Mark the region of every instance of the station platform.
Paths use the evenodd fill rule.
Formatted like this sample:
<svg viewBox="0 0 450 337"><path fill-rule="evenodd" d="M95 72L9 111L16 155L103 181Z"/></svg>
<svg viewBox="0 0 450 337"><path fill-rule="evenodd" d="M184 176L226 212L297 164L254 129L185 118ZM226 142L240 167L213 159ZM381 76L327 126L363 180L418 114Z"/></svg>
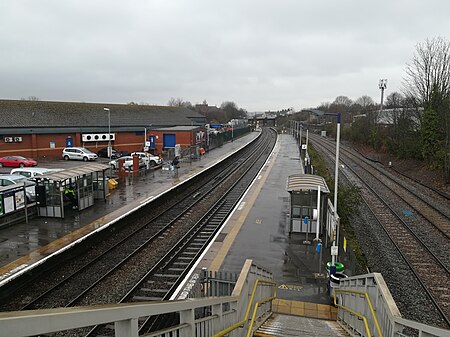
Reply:
<svg viewBox="0 0 450 337"><path fill-rule="evenodd" d="M304 239L294 235L289 236L289 194L286 190L286 183L289 175L303 173L303 166L300 160L298 145L293 137L287 134L280 134L275 148L269 160L259 176L204 257L199 267L214 271L240 272L245 259L251 259L257 264L272 272L277 286L277 298L322 304L330 304L330 299L328 295L328 278L323 261L332 261L329 252L323 251L321 260L314 244L303 244Z"/></svg>
<svg viewBox="0 0 450 337"><path fill-rule="evenodd" d="M246 259L252 259L257 264L272 272L278 285L277 298L322 304L329 304L326 272L323 261L329 261L325 251L321 262L314 245L306 245L298 238L289 236L289 194L286 190L286 182L289 175L302 173L303 169L297 144L292 136L287 134L280 134L275 148L259 175L204 256L196 268L206 268L212 271L223 271L239 273ZM0 229L0 285L15 274L40 261L84 236L105 226L115 219L124 215L218 162L256 138L260 133L254 132L211 151L200 160L192 162L182 162L177 176L160 170L138 177L125 179L107 198L106 202L97 202L91 207L79 212L70 210L65 219L47 218L34 218L27 224L20 224Z"/></svg>
<svg viewBox="0 0 450 337"><path fill-rule="evenodd" d="M65 219L41 217L30 219L28 224L22 223L0 228L0 286L5 280L24 269L65 247L91 232L100 230L103 226L107 226L112 221L143 205L211 166L243 147L259 136L260 132L253 132L223 145L210 151L196 161L181 160L177 174L173 171L164 171L160 169L152 170L135 177L128 177L120 181L117 189L111 191L105 201L96 200L94 205L81 211L65 208Z"/></svg>

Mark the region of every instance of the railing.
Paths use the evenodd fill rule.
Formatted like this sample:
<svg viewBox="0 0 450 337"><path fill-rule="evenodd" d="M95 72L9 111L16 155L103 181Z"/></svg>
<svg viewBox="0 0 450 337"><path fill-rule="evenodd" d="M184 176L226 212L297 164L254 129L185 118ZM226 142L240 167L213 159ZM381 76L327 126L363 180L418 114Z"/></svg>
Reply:
<svg viewBox="0 0 450 337"><path fill-rule="evenodd" d="M337 320L350 334L356 334L362 336L375 336L384 337L407 336L449 336L450 331L403 319L395 303L381 274L377 273L370 274L340 279L339 289L335 289L335 302L339 309L338 311Z"/></svg>
<svg viewBox="0 0 450 337"><path fill-rule="evenodd" d="M105 305L85 307L67 308L0 313L0 336L21 337L38 335L108 323L114 323L116 336L131 337L138 337L138 321L140 317L150 316L169 313L180 313L180 324L174 327L153 333L146 337L166 336L170 333L179 337L188 336L211 336L241 321L253 293L253 300L260 301L267 298L267 291L251 291L259 279L262 283L272 280L272 274L266 270L254 264L247 259L234 288L232 296L195 299L184 301L174 301ZM242 329L237 329L228 336L237 336L241 334ZM196 314L200 310L205 314L200 318L196 318Z"/></svg>
<svg viewBox="0 0 450 337"><path fill-rule="evenodd" d="M246 336L248 337L251 335L253 326L255 321L258 309L261 305L269 302L273 300L276 296L276 283L271 281L257 280L254 284L250 299L248 303L246 311L243 319L229 327L214 335L213 337L222 337L239 328L244 328L248 321L249 314L252 306L254 306L254 309L251 321L250 320ZM254 298L257 290L265 285L271 285L273 288L273 296L267 297L262 300L257 302L253 305ZM269 312L270 307L265 310L257 317L261 317L265 314Z"/></svg>

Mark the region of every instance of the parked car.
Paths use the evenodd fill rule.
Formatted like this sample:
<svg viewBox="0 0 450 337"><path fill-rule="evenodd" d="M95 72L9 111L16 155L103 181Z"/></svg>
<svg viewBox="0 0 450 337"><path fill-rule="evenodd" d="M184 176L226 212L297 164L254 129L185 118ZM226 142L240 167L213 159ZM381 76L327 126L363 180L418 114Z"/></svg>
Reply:
<svg viewBox="0 0 450 337"><path fill-rule="evenodd" d="M68 147L63 149L62 156L64 160L70 160L68 159L79 160L87 161L90 160L95 160L99 157L94 153L89 150L82 147Z"/></svg>
<svg viewBox="0 0 450 337"><path fill-rule="evenodd" d="M123 159L125 161L124 162L123 166L125 170L132 170L133 168L133 156L123 156L121 157L111 161L109 163L113 169L117 169L119 166L118 161ZM141 168L145 167L146 164L145 163L140 157L139 160L139 167Z"/></svg>
<svg viewBox="0 0 450 337"><path fill-rule="evenodd" d="M11 174L9 175L0 175L0 186L9 186L17 184L23 185L25 182L25 188L27 200L27 202L34 202L36 199L35 187L35 183L20 175Z"/></svg>
<svg viewBox="0 0 450 337"><path fill-rule="evenodd" d="M130 154L132 155L130 156L137 156L143 160L146 166L148 162L150 166L154 166L162 164L162 159L158 156L153 155L145 152L134 152Z"/></svg>
<svg viewBox="0 0 450 337"><path fill-rule="evenodd" d="M33 167L29 168L16 168L11 170L10 174L19 175L23 176L27 178L32 178L36 176L43 175L47 173L54 172L62 171L64 169L53 169L37 167Z"/></svg>
<svg viewBox="0 0 450 337"><path fill-rule="evenodd" d="M0 167L30 167L35 166L38 164L35 160L27 158L20 156L6 156L0 158Z"/></svg>
<svg viewBox="0 0 450 337"><path fill-rule="evenodd" d="M109 158L108 153L108 149L107 147L102 149L97 152L98 157ZM112 148L111 157L111 159L116 159L120 157L121 155L122 154L118 151Z"/></svg>

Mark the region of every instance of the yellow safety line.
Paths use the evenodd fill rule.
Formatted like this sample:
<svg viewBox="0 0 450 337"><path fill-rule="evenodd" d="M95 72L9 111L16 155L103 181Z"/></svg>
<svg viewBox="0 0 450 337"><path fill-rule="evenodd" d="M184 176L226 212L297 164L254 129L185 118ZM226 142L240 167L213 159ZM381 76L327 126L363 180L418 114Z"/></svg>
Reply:
<svg viewBox="0 0 450 337"><path fill-rule="evenodd" d="M221 331L216 334L215 334L211 337L220 337L224 336L230 332L244 325L248 319L249 314L254 298L256 290L259 284L269 284L273 286L274 292L273 296L265 300L266 301L273 300L276 296L276 283L272 281L260 280L258 278L254 284L252 291L252 293L248 304L244 318L244 319L238 322L226 329Z"/></svg>
<svg viewBox="0 0 450 337"><path fill-rule="evenodd" d="M364 295L367 302L368 302L369 308L371 312L372 317L373 317L376 329L380 337L383 337L374 309L369 296L367 292L363 292L348 290L341 290L337 289L335 290L334 299L334 304L338 307L350 312L355 315L363 319L364 323L366 327L366 331L368 332L369 336L371 336L369 329L369 328L366 317L351 310L351 309L344 307L344 306L337 303L336 293L340 292L341 293L349 293L361 295Z"/></svg>

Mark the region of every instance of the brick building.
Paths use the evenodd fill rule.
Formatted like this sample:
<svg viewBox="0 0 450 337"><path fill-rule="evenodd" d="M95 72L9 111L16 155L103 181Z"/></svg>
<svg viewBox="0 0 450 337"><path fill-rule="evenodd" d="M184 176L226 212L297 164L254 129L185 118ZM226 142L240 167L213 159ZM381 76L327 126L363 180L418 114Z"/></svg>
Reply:
<svg viewBox="0 0 450 337"><path fill-rule="evenodd" d="M205 129L205 117L195 111L182 107L175 107L140 105L132 105L97 103L79 103L17 100L0 100L0 156L11 155L21 155L34 158L47 157L60 158L62 149L67 146L82 146L96 152L108 145L108 131L109 127L112 146L117 150L130 152L143 150L145 141L151 143L149 151L158 154L178 143L182 148L197 145L203 146ZM110 108L109 112L104 110L105 107Z"/></svg>

